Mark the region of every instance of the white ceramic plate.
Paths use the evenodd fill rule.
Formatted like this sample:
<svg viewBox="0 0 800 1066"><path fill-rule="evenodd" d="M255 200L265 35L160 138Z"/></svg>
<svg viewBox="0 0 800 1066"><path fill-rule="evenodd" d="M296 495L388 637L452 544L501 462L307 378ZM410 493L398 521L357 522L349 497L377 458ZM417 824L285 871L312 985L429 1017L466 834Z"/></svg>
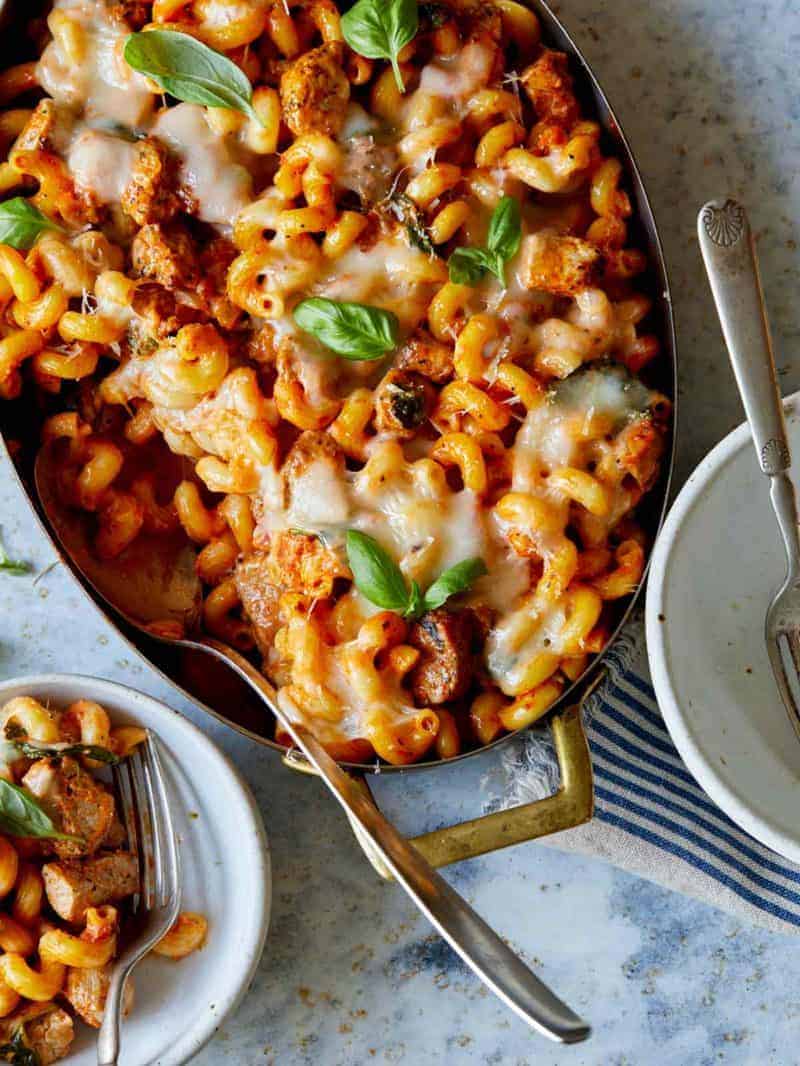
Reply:
<svg viewBox="0 0 800 1066"><path fill-rule="evenodd" d="M686 764L710 797L736 822L758 840L795 862L800 862L800 746L777 691L764 644L764 622L768 604L786 572L783 549L769 499L767 478L760 472L747 424L738 427L709 453L685 484L666 520L652 558L646 607L647 641L654 686L667 726ZM800 392L785 401L790 444L796 463L800 458Z"/></svg>
<svg viewBox="0 0 800 1066"><path fill-rule="evenodd" d="M243 996L259 962L268 928L271 899L271 872L268 845L261 816L249 791L227 759L195 725L160 702L117 683L75 675L48 674L0 682L0 705L16 695L28 694L59 707L84 696L103 704L116 724L138 724L151 728L161 741L168 784L175 801L176 829L179 837L183 871L183 909L203 912L209 920L208 941L202 950L178 962L150 956L134 970L135 1007L123 1024L120 1066L182 1066L205 1044ZM76 1040L64 1066L96 1066L96 1032L76 1022Z"/></svg>

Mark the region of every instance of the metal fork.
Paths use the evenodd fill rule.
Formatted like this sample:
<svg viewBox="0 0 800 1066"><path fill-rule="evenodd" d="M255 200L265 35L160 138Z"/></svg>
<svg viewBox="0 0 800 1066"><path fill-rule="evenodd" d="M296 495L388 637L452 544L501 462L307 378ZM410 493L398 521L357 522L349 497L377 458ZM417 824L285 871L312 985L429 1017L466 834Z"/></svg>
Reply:
<svg viewBox="0 0 800 1066"><path fill-rule="evenodd" d="M178 918L181 898L180 860L167 791L156 738L148 731L146 740L126 759L112 768L130 848L138 856L140 890L133 898L133 916L138 926L137 934L123 950L113 967L97 1046L97 1066L117 1066L120 1049L120 1022L125 985L134 967L169 930Z"/></svg>
<svg viewBox="0 0 800 1066"><path fill-rule="evenodd" d="M796 496L789 474L791 460L765 304L754 243L746 211L742 205L731 199L711 201L699 211L697 234L733 369L750 427L761 471L770 478L770 497L784 542L787 561L787 576L768 608L765 625L767 649L776 682L792 725L800 739L800 543Z"/></svg>

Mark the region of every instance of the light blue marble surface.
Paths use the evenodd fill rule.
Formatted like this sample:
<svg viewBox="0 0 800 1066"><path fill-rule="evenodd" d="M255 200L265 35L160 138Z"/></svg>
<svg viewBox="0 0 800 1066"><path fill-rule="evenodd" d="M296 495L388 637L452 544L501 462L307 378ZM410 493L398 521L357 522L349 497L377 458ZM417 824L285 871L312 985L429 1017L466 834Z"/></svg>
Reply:
<svg viewBox="0 0 800 1066"><path fill-rule="evenodd" d="M271 839L275 876L272 930L257 979L242 1006L195 1061L200 1066L398 1063L631 1066L705 1066L716 1063L792 1066L800 1061L800 959L797 940L753 930L708 907L594 862L529 844L451 869L447 875L492 924L595 1026L591 1043L570 1049L555 1048L536 1037L485 993L410 907L401 891L374 876L321 785L285 771L276 758L204 719L136 659L85 602L60 567L43 574L53 557L21 502L8 470L0 467L0 524L11 554L30 558L39 579L0 577L0 678L53 669L92 673L126 682L167 700L206 727L238 764L258 797ZM746 6L727 0L664 0L636 5L576 0L559 8L611 97L640 161L663 234L674 287L682 365L682 403L679 481L741 415L701 270L694 233L695 211L706 198L728 192L749 203L757 231L785 392L800 386L800 362L792 359L800 328L796 265L800 198L800 100L797 65L800 48L800 13L794 0L758 0ZM378 780L380 802L402 830L411 833L477 814L491 796L492 755L413 777Z"/></svg>

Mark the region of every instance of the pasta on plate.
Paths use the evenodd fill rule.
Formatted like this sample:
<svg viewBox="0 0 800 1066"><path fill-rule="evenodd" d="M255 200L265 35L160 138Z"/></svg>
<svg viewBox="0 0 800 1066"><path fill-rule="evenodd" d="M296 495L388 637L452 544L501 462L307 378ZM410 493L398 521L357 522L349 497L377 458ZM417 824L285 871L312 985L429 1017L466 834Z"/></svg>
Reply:
<svg viewBox="0 0 800 1066"><path fill-rule="evenodd" d="M113 788L99 771L127 756L147 735L136 726L113 727L107 711L95 701L81 699L60 710L47 707L28 695L8 701L0 710L0 1061L36 1066L46 1066L67 1056L73 1041L76 1018L97 1029L101 1025L114 960L124 939L130 898L140 891L140 859L130 849ZM182 958L202 946L208 928L204 916L185 911L153 951L170 959ZM133 1006L133 984L129 980L124 995L124 1014Z"/></svg>
<svg viewBox="0 0 800 1066"><path fill-rule="evenodd" d="M31 26L41 57L0 74L0 130L10 148L0 171L0 235L0 393L9 398L34 389L48 407L43 439L60 452L60 496L94 524L94 550L100 559L114 560L142 534L181 533L198 546L197 570L206 587L201 623L208 633L261 657L284 708L341 759L405 764L431 753L446 758L538 719L605 644L617 602L637 588L647 547L634 511L657 478L670 418L670 402L646 383L660 345L647 326L652 301L636 289L647 258L627 241L632 210L619 160L605 154L599 124L581 114L566 56L542 45L536 16L514 0L360 1L344 12L331 0L84 0L57 0L46 20Z"/></svg>

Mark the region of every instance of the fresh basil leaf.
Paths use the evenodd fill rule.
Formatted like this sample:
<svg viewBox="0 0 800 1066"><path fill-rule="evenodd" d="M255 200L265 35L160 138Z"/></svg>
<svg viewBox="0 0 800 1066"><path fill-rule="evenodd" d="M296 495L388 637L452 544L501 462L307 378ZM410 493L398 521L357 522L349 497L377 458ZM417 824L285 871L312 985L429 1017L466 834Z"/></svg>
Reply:
<svg viewBox="0 0 800 1066"><path fill-rule="evenodd" d="M521 240L521 220L519 203L514 197L504 196L499 202L493 212L489 226L486 247L488 252L498 256L506 262L515 255L519 248Z"/></svg>
<svg viewBox="0 0 800 1066"><path fill-rule="evenodd" d="M0 243L8 245L20 250L29 250L40 235L47 230L62 230L59 226L48 218L24 197L15 197L0 204Z"/></svg>
<svg viewBox="0 0 800 1066"><path fill-rule="evenodd" d="M468 590L475 581L488 572L484 560L479 557L466 559L445 570L427 590L423 598L423 610L431 610L441 606L452 596Z"/></svg>
<svg viewBox="0 0 800 1066"><path fill-rule="evenodd" d="M15 561L9 558L5 548L0 540L0 571L16 575L22 575L28 573L30 569L29 565L21 561Z"/></svg>
<svg viewBox="0 0 800 1066"><path fill-rule="evenodd" d="M404 612L407 617L415 618L424 612L424 599L419 585L416 580L412 580L408 606Z"/></svg>
<svg viewBox="0 0 800 1066"><path fill-rule="evenodd" d="M519 203L514 197L504 196L493 211L488 230L486 248L460 247L453 252L448 262L450 280L456 284L476 285L488 271L495 275L505 288L505 263L518 252L521 240L521 221Z"/></svg>
<svg viewBox="0 0 800 1066"><path fill-rule="evenodd" d="M0 832L10 836L77 841L79 838L59 832L47 813L31 795L21 788L0 777Z"/></svg>
<svg viewBox="0 0 800 1066"><path fill-rule="evenodd" d="M456 284L474 286L482 279L489 266L486 253L482 248L460 247L453 252L448 261L449 280Z"/></svg>
<svg viewBox="0 0 800 1066"><path fill-rule="evenodd" d="M426 226L423 213L410 197L403 193L397 193L388 200L388 208L394 217L404 225L410 244L432 257L436 254L434 245Z"/></svg>
<svg viewBox="0 0 800 1066"><path fill-rule="evenodd" d="M402 573L392 558L375 539L359 531L350 529L346 535L346 549L348 561L356 588L372 603L384 609L404 613L409 609L411 598Z"/></svg>
<svg viewBox="0 0 800 1066"><path fill-rule="evenodd" d="M237 110L261 122L252 105L252 85L240 68L228 58L188 34L169 30L150 30L133 33L127 37L124 48L124 58L130 67L152 79L165 91L180 100L204 106Z"/></svg>
<svg viewBox="0 0 800 1066"><path fill-rule="evenodd" d="M106 764L117 764L120 760L111 750L96 745L84 744L67 744L56 746L37 745L33 742L25 740L13 742L20 754L28 758L36 759L49 757L54 758L60 758L66 756L84 756Z"/></svg>
<svg viewBox="0 0 800 1066"><path fill-rule="evenodd" d="M347 44L357 53L368 58L390 60L398 87L401 93L405 91L398 61L398 53L416 36L418 29L418 9L417 0L359 0L341 17L341 30Z"/></svg>
<svg viewBox="0 0 800 1066"><path fill-rule="evenodd" d="M25 1042L24 1025L20 1025L10 1041L0 1046L0 1061L7 1063L11 1066L41 1066L41 1060L37 1052Z"/></svg>
<svg viewBox="0 0 800 1066"><path fill-rule="evenodd" d="M365 361L378 359L396 347L398 342L398 321L395 315L381 309L357 303L345 302L316 297L302 300L294 310L294 320L301 329L312 334L323 344L338 354L352 361Z"/></svg>

